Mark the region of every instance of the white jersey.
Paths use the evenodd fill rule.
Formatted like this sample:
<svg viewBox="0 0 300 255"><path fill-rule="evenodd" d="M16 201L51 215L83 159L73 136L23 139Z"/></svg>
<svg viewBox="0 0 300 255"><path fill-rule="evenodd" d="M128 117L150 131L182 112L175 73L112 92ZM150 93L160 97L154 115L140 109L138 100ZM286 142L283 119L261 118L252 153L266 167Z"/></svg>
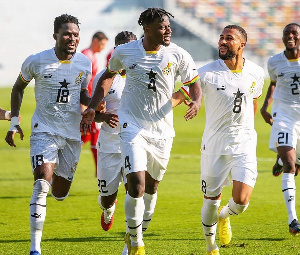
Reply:
<svg viewBox="0 0 300 255"><path fill-rule="evenodd" d="M102 122L101 131L98 137L98 151L108 153L121 153L120 146L120 139L118 134L119 132L119 125L115 128L110 127L106 122ZM113 83L110 89L107 94L103 99L106 103L106 113L116 114L120 106L120 102L123 90L125 86L125 80L126 76L122 76L118 73L114 78ZM97 83L99 79L106 69L105 69L95 76L93 83L93 93L94 93Z"/></svg>
<svg viewBox="0 0 300 255"><path fill-rule="evenodd" d="M272 112L276 112L282 110L287 110L286 114L292 116L299 116L297 117L299 120L300 112L300 59L296 59L288 60L283 52L279 53L279 54L272 56L269 60L267 65L270 78L272 81L276 81L276 86L273 95L273 101Z"/></svg>
<svg viewBox="0 0 300 255"><path fill-rule="evenodd" d="M262 68L250 61L246 59L242 71L236 72L231 71L226 65L223 60L219 59L204 66L198 70L201 82L201 85L204 98L206 115L206 124L202 140L202 153L212 155L223 154L221 155L248 153L251 150L255 152L256 148L256 132L254 128L254 115L253 100L261 96L264 82L264 72Z"/></svg>
<svg viewBox="0 0 300 255"><path fill-rule="evenodd" d="M81 141L80 126L81 117L80 102L80 97L81 89L86 89L88 82L87 77L90 77L91 71L91 62L87 57L80 53L76 53L70 60L60 61L57 57L53 48L28 57L23 63L20 76L25 82L30 82L34 77L35 81L35 92L36 108L31 120L31 125L32 133L48 133L70 139L74 140Z"/></svg>
<svg viewBox="0 0 300 255"><path fill-rule="evenodd" d="M141 134L148 137L157 138L173 137L175 134L173 126L172 95L174 88L176 78L179 74L183 83L187 85L195 82L198 78L197 70L190 54L172 42L169 46L162 46L158 51L152 52L145 51L141 39L117 46L109 62L109 70L114 73L122 69L126 69L126 84L122 95L120 107L118 113L121 126L125 123L129 123L136 127Z"/></svg>

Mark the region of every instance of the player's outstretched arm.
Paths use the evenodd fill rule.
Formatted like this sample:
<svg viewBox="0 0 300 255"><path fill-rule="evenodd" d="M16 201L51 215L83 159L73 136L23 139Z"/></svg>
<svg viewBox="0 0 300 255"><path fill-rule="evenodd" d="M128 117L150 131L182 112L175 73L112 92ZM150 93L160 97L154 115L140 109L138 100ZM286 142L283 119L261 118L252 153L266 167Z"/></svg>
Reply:
<svg viewBox="0 0 300 255"><path fill-rule="evenodd" d="M19 75L13 87L11 95L11 120L10 127L9 131L8 131L5 139L8 144L13 147L16 147L14 140L15 133L19 133L21 141L22 140L23 140L24 135L22 130L20 126L20 122L19 113L23 97L24 91L24 90L28 84L28 83L23 81Z"/></svg>
<svg viewBox="0 0 300 255"><path fill-rule="evenodd" d="M261 114L265 121L267 123L271 125L273 124L273 121L272 116L267 110L269 106L270 106L273 101L273 93L276 86L276 81L271 81L270 85L269 85L268 89L263 105L260 110Z"/></svg>

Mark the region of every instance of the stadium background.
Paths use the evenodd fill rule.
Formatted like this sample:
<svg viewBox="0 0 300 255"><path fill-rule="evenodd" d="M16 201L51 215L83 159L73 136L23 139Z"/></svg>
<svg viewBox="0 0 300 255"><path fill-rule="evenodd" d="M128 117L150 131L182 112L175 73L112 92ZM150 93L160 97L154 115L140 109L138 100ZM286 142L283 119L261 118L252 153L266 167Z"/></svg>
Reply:
<svg viewBox="0 0 300 255"><path fill-rule="evenodd" d="M26 57L32 54L54 46L54 39L52 38L54 18L63 13L68 13L78 17L81 23L81 39L78 49L82 49L89 46L91 38L95 31L100 30L108 34L109 40L107 48L97 56L101 67L105 65L105 58L109 51L113 48L115 35L122 30L132 30L139 38L142 34L142 30L137 21L140 13L147 7L162 7L176 16L172 21L172 41L190 52L199 67L217 57L217 51L216 47L220 31L226 24L238 24L245 28L248 33L249 38L245 53L246 57L266 68L267 59L272 55L283 50L281 39L283 26L291 22L300 22L300 0L261 0L257 1L239 0L42 0L13 0L11 1L1 1L0 30L1 37L0 44L0 86L11 86L19 72L22 63Z"/></svg>

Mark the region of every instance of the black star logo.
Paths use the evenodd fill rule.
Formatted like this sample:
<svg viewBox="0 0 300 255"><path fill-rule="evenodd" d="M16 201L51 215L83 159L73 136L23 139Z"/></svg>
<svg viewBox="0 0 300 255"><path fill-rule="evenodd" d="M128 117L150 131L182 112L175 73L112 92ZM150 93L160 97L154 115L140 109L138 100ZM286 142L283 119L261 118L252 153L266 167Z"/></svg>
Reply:
<svg viewBox="0 0 300 255"><path fill-rule="evenodd" d="M149 79L155 79L155 77L157 73L153 72L152 68L151 71L149 73L145 73L149 76Z"/></svg>
<svg viewBox="0 0 300 255"><path fill-rule="evenodd" d="M293 83L298 82L299 82L300 75L299 78L296 74L296 72L293 77L290 77L293 79Z"/></svg>
<svg viewBox="0 0 300 255"><path fill-rule="evenodd" d="M232 93L237 96L235 97L237 98L241 98L241 96L245 93L241 93L239 89L238 89L237 93Z"/></svg>
<svg viewBox="0 0 300 255"><path fill-rule="evenodd" d="M60 86L67 88L67 85L71 83L66 82L66 79L64 79L63 82L58 82L62 85Z"/></svg>

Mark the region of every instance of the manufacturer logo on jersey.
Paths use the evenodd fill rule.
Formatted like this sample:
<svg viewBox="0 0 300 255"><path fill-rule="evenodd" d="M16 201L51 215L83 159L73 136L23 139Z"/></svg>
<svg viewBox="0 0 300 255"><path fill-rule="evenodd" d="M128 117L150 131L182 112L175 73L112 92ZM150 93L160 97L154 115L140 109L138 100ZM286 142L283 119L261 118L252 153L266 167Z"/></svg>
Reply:
<svg viewBox="0 0 300 255"><path fill-rule="evenodd" d="M48 79L52 77L52 74L50 73L48 73L44 75L45 76L43 77L47 79L48 77Z"/></svg>
<svg viewBox="0 0 300 255"><path fill-rule="evenodd" d="M108 93L108 94L112 94L116 92L115 91L114 89L110 89Z"/></svg>
<svg viewBox="0 0 300 255"><path fill-rule="evenodd" d="M131 70L135 68L137 65L138 64L134 64L131 66L129 66L129 70L130 68Z"/></svg>
<svg viewBox="0 0 300 255"><path fill-rule="evenodd" d="M83 79L82 74L83 76L83 72L80 72L78 76L76 77L75 82L77 85L81 84Z"/></svg>
<svg viewBox="0 0 300 255"><path fill-rule="evenodd" d="M222 85L219 87L217 87L217 90L225 90L226 89L226 85L224 85L226 84Z"/></svg>
<svg viewBox="0 0 300 255"><path fill-rule="evenodd" d="M171 71L171 69L172 63L168 63L168 65L161 71L166 75L168 75Z"/></svg>
<svg viewBox="0 0 300 255"><path fill-rule="evenodd" d="M253 94L255 90L256 82L254 81L251 86L249 90L251 94Z"/></svg>

